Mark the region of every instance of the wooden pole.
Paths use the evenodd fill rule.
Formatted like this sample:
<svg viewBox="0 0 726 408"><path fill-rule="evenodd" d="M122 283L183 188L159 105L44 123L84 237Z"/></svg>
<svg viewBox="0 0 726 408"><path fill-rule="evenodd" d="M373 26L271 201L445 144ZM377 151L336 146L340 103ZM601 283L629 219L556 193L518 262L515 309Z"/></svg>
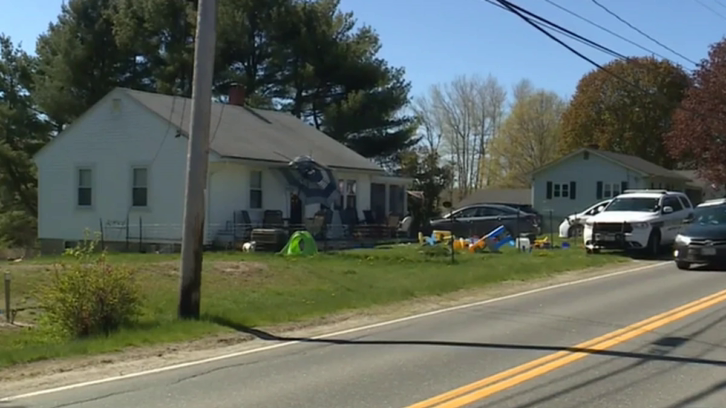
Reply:
<svg viewBox="0 0 726 408"><path fill-rule="evenodd" d="M199 0L198 4L192 92L191 117L191 129L188 146L186 184L182 238L181 273L178 309L178 317L184 319L198 319L200 314L201 274L203 255L203 242L205 203L205 193L207 178L208 158L213 74L216 42L216 0Z"/></svg>
<svg viewBox="0 0 726 408"><path fill-rule="evenodd" d="M6 320L8 323L12 323L11 306L11 276L9 272L4 272L4 286L5 306L5 310Z"/></svg>

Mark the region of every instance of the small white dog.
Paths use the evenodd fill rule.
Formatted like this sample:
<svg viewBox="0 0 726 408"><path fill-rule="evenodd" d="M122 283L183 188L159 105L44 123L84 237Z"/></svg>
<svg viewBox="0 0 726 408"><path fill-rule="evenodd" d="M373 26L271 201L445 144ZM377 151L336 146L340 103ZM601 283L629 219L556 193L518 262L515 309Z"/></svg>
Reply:
<svg viewBox="0 0 726 408"><path fill-rule="evenodd" d="M242 247L243 252L255 252L256 244L255 240L250 242L245 242Z"/></svg>

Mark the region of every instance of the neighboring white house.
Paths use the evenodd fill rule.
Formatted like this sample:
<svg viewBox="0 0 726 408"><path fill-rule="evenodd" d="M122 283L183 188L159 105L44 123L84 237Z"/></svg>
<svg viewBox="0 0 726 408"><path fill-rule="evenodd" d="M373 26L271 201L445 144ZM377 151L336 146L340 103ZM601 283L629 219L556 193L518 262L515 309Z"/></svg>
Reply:
<svg viewBox="0 0 726 408"><path fill-rule="evenodd" d="M616 196L625 189L649 188L666 189L685 192L692 187L690 178L647 161L639 157L600 150L593 148L582 148L551 163L532 173L532 206L548 219L551 210L554 223L558 223L567 215L581 211L600 200Z"/></svg>
<svg viewBox="0 0 726 408"><path fill-rule="evenodd" d="M141 235L144 243L180 243L191 101L185 98L117 88L104 97L34 156L38 171L38 233L42 252L57 252L69 244L84 238L84 231L103 231L106 242L137 241ZM373 208L386 213L404 211L409 179L388 177L382 168L288 113L247 108L243 106L243 96L238 90L230 99L231 104L213 103L210 127L211 145L208 180L205 241L209 244L232 219L235 213L245 209L254 223L261 221L264 210L281 210L285 217L290 217L292 189L279 172L295 156L308 155L331 168L345 190L344 207L356 207L360 219L364 211ZM319 209L319 205L305 205L302 212L306 219Z"/></svg>

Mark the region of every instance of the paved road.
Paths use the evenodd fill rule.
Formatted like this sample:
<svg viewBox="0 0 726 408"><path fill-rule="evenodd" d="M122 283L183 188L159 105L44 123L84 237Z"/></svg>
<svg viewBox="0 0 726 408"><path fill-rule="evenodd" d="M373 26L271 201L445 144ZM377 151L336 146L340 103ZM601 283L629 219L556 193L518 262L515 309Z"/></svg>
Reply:
<svg viewBox="0 0 726 408"><path fill-rule="evenodd" d="M726 295L718 297L586 344L581 344L726 289L726 272L678 271L670 265L511 299L328 340L311 341L275 350L178 370L14 401L0 407L155 408L289 407L404 408L473 383L466 395L461 390L441 399L442 407L470 407L635 408L722 407L726 394ZM537 366L525 364L545 357ZM491 377L508 370L515 370L499 377Z"/></svg>

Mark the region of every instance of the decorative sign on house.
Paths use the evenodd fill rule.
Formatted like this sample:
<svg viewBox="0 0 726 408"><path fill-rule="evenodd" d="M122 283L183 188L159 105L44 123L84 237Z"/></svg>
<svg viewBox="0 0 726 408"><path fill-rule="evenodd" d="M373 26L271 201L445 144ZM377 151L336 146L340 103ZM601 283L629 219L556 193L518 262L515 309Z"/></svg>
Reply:
<svg viewBox="0 0 726 408"><path fill-rule="evenodd" d="M334 202L340 200L340 192L337 185L336 179L331 169L317 162L309 156L298 156L289 163L287 168L283 168L282 171L288 182L293 186L298 189L299 195L303 197L306 204L322 204L332 208Z"/></svg>

